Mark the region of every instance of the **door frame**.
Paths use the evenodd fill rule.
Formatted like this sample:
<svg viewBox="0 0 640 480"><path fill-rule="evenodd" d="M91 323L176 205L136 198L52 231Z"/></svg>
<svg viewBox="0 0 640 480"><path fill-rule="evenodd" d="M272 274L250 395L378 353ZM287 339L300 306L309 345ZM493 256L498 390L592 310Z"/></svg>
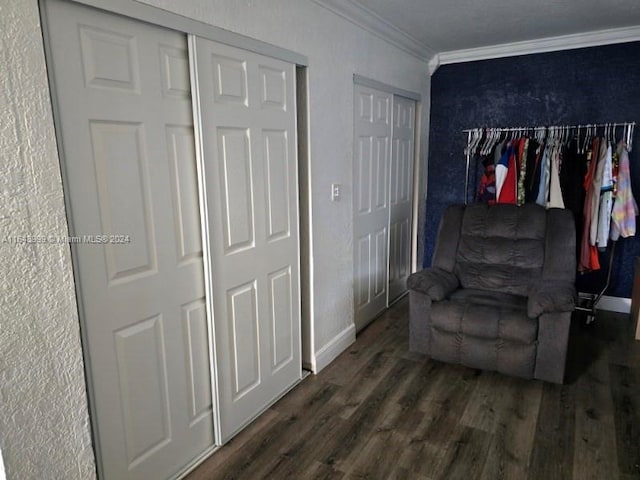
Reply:
<svg viewBox="0 0 640 480"><path fill-rule="evenodd" d="M118 15L178 32L186 36L189 43L191 37L196 36L281 60L303 69L309 66L308 57L302 54L164 10L157 7L140 3L134 0L64 0L69 3L91 7L104 12ZM75 231L69 192L70 184L67 169L65 149L63 140L59 101L57 95L53 56L47 11L48 0L37 0L43 37L43 43L54 126L63 191L67 227L69 236ZM70 243L74 287L83 358L83 366L88 402L92 444L98 478L104 478L104 471L102 462L95 404L92 400L95 391L91 373L91 360L86 329L84 325L85 309L83 302L82 287L79 281L77 246ZM202 233L205 286L205 299L209 337L212 398L217 409L218 393L215 359L215 344L213 340L213 311L209 309L213 302L209 283L211 259L208 252L208 224L204 199L205 187L203 180L201 160L198 146L194 145L196 153L198 199L200 210L200 224ZM215 443L177 474L176 478L183 478L220 447L220 427L217 421L213 426ZM309 291L307 299L301 290L301 301L309 305L310 316L305 315L305 309L301 313L301 328L313 333L313 296ZM299 249L300 277L305 272L313 273L313 252L309 248L307 259ZM302 219L308 212L300 207L303 199L299 197L299 225L309 225L309 232L298 231L299 243L303 234L310 240L312 236L310 219ZM307 151L298 149L298 172L303 164L308 164L310 155L300 156ZM310 205L312 192L309 181L309 188L299 190L299 195ZM194 116L194 135L196 143L201 143L199 127ZM193 89L193 60L189 49L189 67L191 84ZM303 351L303 361L306 355L315 358L315 352ZM311 283L313 278L305 279L299 278L300 285L305 281ZM192 90L192 104L197 93ZM308 126L308 117L303 120ZM303 263L309 266L302 269ZM309 115L306 109L303 114Z"/></svg>
<svg viewBox="0 0 640 480"><path fill-rule="evenodd" d="M369 78L359 74L353 74L353 84L371 88L390 94L407 98L416 102L414 125L414 150L412 164L412 172L413 178L411 179L412 191L412 213L410 237L411 237L410 257L411 271L414 272L417 270L418 246L418 231L419 219L418 219L420 203L419 190L420 160L420 134L422 107L422 95L416 92L410 91ZM394 300L392 303L396 303L406 296L406 292ZM389 302L389 292L387 287L386 300L387 308L391 305ZM389 246L390 240L388 235L387 242L387 257L389 253ZM387 283L389 274L389 262L387 262Z"/></svg>

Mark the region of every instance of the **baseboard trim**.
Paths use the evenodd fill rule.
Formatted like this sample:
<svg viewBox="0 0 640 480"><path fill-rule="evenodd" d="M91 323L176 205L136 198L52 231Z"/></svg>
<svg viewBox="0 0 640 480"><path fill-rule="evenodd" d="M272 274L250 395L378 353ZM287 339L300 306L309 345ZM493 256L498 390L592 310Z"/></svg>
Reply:
<svg viewBox="0 0 640 480"><path fill-rule="evenodd" d="M313 372L317 374L328 365L352 344L355 342L356 334L355 324L352 324L338 334L320 349L316 352Z"/></svg>
<svg viewBox="0 0 640 480"><path fill-rule="evenodd" d="M630 313L631 309L631 298L607 296L606 295L601 297L596 307L598 310L602 310L620 313Z"/></svg>

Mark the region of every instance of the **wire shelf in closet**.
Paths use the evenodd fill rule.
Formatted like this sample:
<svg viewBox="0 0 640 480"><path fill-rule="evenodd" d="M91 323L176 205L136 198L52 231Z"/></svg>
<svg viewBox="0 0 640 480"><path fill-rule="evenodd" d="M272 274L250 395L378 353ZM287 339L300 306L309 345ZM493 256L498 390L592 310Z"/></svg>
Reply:
<svg viewBox="0 0 640 480"><path fill-rule="evenodd" d="M476 162L474 174L476 180L474 198L478 201L520 204L534 202L547 208L558 207L572 210L576 219L578 270L583 273L601 270L598 252L609 251L605 285L596 293L580 293L576 310L587 312L587 324L594 320L598 303L609 287L617 238L635 235L635 219L632 233L620 235L614 229L611 217L616 196L616 183L619 164L625 163L627 171L636 122L618 122L577 125L477 128L462 130L467 135L465 177L465 204L469 203L469 190L472 159L482 159L485 170L478 189L479 170ZM588 205L595 205L595 213L582 223L581 218ZM629 193L630 200L637 209L633 195Z"/></svg>

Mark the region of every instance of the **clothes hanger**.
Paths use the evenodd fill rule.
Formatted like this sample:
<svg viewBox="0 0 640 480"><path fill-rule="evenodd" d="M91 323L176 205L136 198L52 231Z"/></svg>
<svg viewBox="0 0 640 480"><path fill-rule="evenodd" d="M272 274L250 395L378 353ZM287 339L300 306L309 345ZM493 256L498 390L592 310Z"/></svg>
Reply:
<svg viewBox="0 0 640 480"><path fill-rule="evenodd" d="M628 142L630 126L629 124L624 124L623 127L623 131L622 140L627 146L628 149Z"/></svg>
<svg viewBox="0 0 640 480"><path fill-rule="evenodd" d="M474 150L474 148L478 141L478 139L480 135L481 129L476 128L471 131L472 134L471 139L467 146L465 150L465 155L472 155Z"/></svg>
<svg viewBox="0 0 640 480"><path fill-rule="evenodd" d="M486 154L490 154L494 149L499 142L500 136L500 130L499 128L495 128L493 132L492 140L490 148Z"/></svg>
<svg viewBox="0 0 640 480"><path fill-rule="evenodd" d="M486 154L487 147L490 142L492 131L491 129L486 129L486 135L480 147L480 152L479 152L481 156Z"/></svg>
<svg viewBox="0 0 640 480"><path fill-rule="evenodd" d="M485 133L484 137L480 143L479 146L478 150L478 154L482 156L484 153L488 139L490 134L490 130L488 127L486 130L485 128Z"/></svg>
<svg viewBox="0 0 640 480"><path fill-rule="evenodd" d="M480 128L481 129L477 129L477 133L473 145L472 143L471 151L471 155L475 155L477 153L477 149L479 145L482 140L484 132L484 130Z"/></svg>
<svg viewBox="0 0 640 480"><path fill-rule="evenodd" d="M474 150L475 153L480 153L480 151L482 147L486 141L488 135L489 129L487 128L483 130L482 129L479 137L478 142Z"/></svg>
<svg viewBox="0 0 640 480"><path fill-rule="evenodd" d="M614 144L615 142L615 123L611 124L610 125L609 140L611 144Z"/></svg>
<svg viewBox="0 0 640 480"><path fill-rule="evenodd" d="M484 145L484 147L482 153L484 156L488 155L493 147L494 140L495 138L496 130L495 128L491 128L490 130L489 128L489 133Z"/></svg>
<svg viewBox="0 0 640 480"><path fill-rule="evenodd" d="M483 139L480 145L479 152L480 155L484 155L485 150L490 140L491 133L491 129L487 128L486 130L485 128L485 134Z"/></svg>
<svg viewBox="0 0 640 480"><path fill-rule="evenodd" d="M582 153L585 153L587 150L589 145L592 141L591 126L591 124L587 124L586 127L584 143L582 147Z"/></svg>
<svg viewBox="0 0 640 480"><path fill-rule="evenodd" d="M500 129L495 129L494 133L494 137L493 142L491 149L488 153L492 153L490 152L499 144L501 136L501 132Z"/></svg>
<svg viewBox="0 0 640 480"><path fill-rule="evenodd" d="M584 143L582 148L582 152L585 153L588 151L589 145L592 143L591 126L590 124L586 126L586 127Z"/></svg>

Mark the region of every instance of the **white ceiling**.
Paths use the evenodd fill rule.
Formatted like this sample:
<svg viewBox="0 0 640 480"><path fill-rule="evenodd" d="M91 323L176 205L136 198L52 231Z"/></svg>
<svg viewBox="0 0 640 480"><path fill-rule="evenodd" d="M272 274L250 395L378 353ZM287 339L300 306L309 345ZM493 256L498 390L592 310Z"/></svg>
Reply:
<svg viewBox="0 0 640 480"><path fill-rule="evenodd" d="M360 10L368 12L401 31L417 43L434 53L462 50L576 34L629 27L640 25L640 0L405 0L342 0L355 4Z"/></svg>
<svg viewBox="0 0 640 480"><path fill-rule="evenodd" d="M443 64L586 47L634 41L640 41L640 0L311 0L327 9L413 55L428 62L430 75Z"/></svg>

